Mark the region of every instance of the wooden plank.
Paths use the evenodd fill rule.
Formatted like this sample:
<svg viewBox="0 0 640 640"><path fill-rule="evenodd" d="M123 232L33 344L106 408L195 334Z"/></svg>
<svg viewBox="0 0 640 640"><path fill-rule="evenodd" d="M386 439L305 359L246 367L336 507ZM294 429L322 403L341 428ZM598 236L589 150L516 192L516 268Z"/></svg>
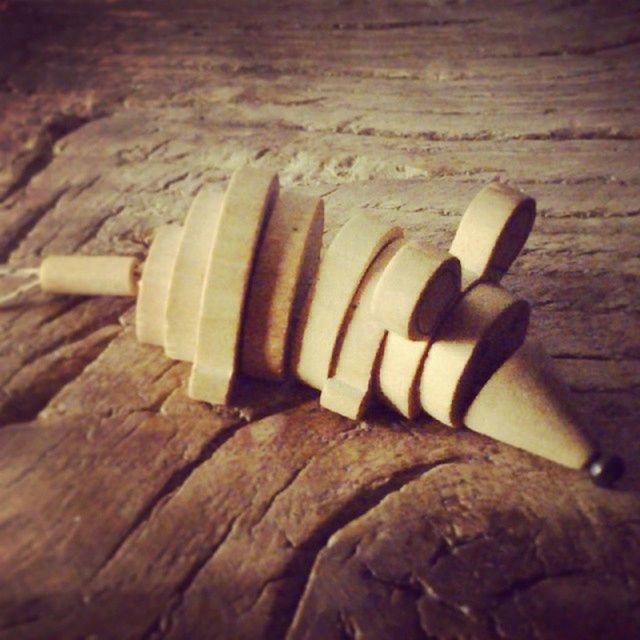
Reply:
<svg viewBox="0 0 640 640"><path fill-rule="evenodd" d="M182 221L201 184L221 188L242 163L280 172L283 188L304 187L325 198L325 248L348 217L364 210L385 224L403 226L408 238L448 248L463 210L486 181L501 178L537 198L539 216L528 244L502 283L533 304L532 331L556 358L586 419L588 435L631 460L638 459L639 359L638 163L640 157L637 61L640 48L638 9L631 3L575 2L377 3L375 12L356 3L266 6L249 11L247 3L75 2L48 3L3 3L0 17L0 260L27 266L52 253L145 255L153 227ZM136 344L131 302L41 297L26 307L0 311L0 637L287 637L442 637L634 637L638 629L640 474L632 464L618 494L595 489L577 474L468 432L452 433L425 418L411 423L385 409L366 422L350 422L318 408L316 394L298 385L240 382L234 407L212 409L185 398L188 366L167 360L159 348Z"/></svg>

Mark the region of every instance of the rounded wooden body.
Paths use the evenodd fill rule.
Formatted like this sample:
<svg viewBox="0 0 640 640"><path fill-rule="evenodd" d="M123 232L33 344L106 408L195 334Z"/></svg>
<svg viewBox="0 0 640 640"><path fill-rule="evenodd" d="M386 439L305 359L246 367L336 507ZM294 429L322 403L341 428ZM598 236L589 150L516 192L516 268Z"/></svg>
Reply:
<svg viewBox="0 0 640 640"><path fill-rule="evenodd" d="M136 307L136 333L138 341L164 347L166 338L166 315L170 282L182 236L182 228L174 225L165 225L157 229L148 255L143 267Z"/></svg>
<svg viewBox="0 0 640 640"><path fill-rule="evenodd" d="M315 284L309 293L295 338L293 358L294 372L301 380L318 389L322 389L327 379L331 374L335 356L335 347L354 296L367 270L382 248L403 235L398 227L390 227L362 213L350 219L339 231L323 257Z"/></svg>
<svg viewBox="0 0 640 640"><path fill-rule="evenodd" d="M462 426L462 419L472 399L489 377L522 343L525 337L529 318L529 305L523 300L515 299L503 289L495 285L480 283L474 287L463 297L443 322L427 354L420 382L420 398L423 409L437 420L452 426Z"/></svg>
<svg viewBox="0 0 640 640"><path fill-rule="evenodd" d="M427 339L422 341L409 340L390 331L386 337L376 381L377 391L380 397L393 408L407 418L415 418L421 410L418 388L422 369L431 341Z"/></svg>
<svg viewBox="0 0 640 640"><path fill-rule="evenodd" d="M323 201L297 190L288 190L280 193L266 226L257 254L255 267L248 292L242 342L240 349L242 372L261 379L280 380L286 376L289 370L290 339L292 326L317 271L320 258L324 220Z"/></svg>
<svg viewBox="0 0 640 640"><path fill-rule="evenodd" d="M198 323L205 275L207 266L213 247L223 196L222 192L209 188L202 188L192 203L183 228L183 236L179 248L170 284L166 317L166 353L170 358L191 362L194 358L196 348Z"/></svg>
<svg viewBox="0 0 640 640"><path fill-rule="evenodd" d="M458 259L443 251L433 248L423 248L408 242L395 254L382 274L377 285L371 302L373 314L386 329L404 337L415 340L433 334L438 323L460 294L460 264Z"/></svg>
<svg viewBox="0 0 640 640"><path fill-rule="evenodd" d="M238 345L245 307L246 293L254 262L254 256L265 220L277 196L279 185L276 175L258 169L246 167L236 171L232 177L225 195L207 270L201 303L196 352L189 382L188 391L190 397L214 404L222 404L228 401L237 370Z"/></svg>
<svg viewBox="0 0 640 640"><path fill-rule="evenodd" d="M354 299L345 323L346 327L339 343L339 351L334 373L326 382L321 392L320 405L352 419L359 419L368 407L371 396L373 374L381 354L381 347L387 331L371 311L371 302L380 278L398 250L398 242L393 242L381 251L365 275Z"/></svg>

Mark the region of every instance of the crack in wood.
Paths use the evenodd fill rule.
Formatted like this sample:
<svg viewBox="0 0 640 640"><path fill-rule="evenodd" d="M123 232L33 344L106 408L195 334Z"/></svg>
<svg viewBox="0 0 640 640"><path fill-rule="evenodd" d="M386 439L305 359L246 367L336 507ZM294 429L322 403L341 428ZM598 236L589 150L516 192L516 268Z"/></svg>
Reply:
<svg viewBox="0 0 640 640"><path fill-rule="evenodd" d="M289 489L296 481L300 475L302 473L307 469L309 465L313 460L315 456L312 456L301 466L294 470L286 480L284 484L271 496L262 509L260 514L253 525L250 530L251 534L253 534L264 518L266 516L277 499Z"/></svg>
<svg viewBox="0 0 640 640"><path fill-rule="evenodd" d="M169 605L152 623L140 637L140 640L149 640L163 637L171 630L174 612L179 608L183 601L185 594L196 579L202 569L225 541L233 530L237 517L229 522L222 537L218 543L211 548L195 563L191 567L189 571L180 582L175 589Z"/></svg>
<svg viewBox="0 0 640 640"><path fill-rule="evenodd" d="M632 210L617 212L608 212L600 210L590 210L567 212L569 213L556 212L552 215L547 216L543 214L543 217L548 217L561 220L572 219L581 220L598 218L606 220L613 219L617 219L634 218L640 216L640 209L634 209Z"/></svg>
<svg viewBox="0 0 640 640"><path fill-rule="evenodd" d="M553 352L549 354L555 359L562 360L578 360L602 362L640 362L640 355L622 353L609 355L599 354L585 354L566 352Z"/></svg>
<svg viewBox="0 0 640 640"><path fill-rule="evenodd" d="M283 591L275 597L274 610L284 613L280 618L274 617L265 634L269 638L286 638L300 608L302 597L307 585L314 565L320 553L325 549L331 538L352 522L364 516L380 505L387 497L401 490L409 483L448 466L465 462L467 458L460 456L452 456L435 461L414 465L391 474L387 479L376 486L368 486L359 491L325 522L321 524L305 542L297 547L298 552L286 567L297 577L289 592ZM291 605L297 603L296 607Z"/></svg>
<svg viewBox="0 0 640 640"><path fill-rule="evenodd" d="M82 304L87 302L87 298L83 296L68 296L66 297L59 297L54 298L55 306L53 305L54 310L51 314L47 314L36 326L37 330L52 323Z"/></svg>
<svg viewBox="0 0 640 640"><path fill-rule="evenodd" d="M337 438L326 447L315 453L305 460L303 464L292 472L282 485L266 502L250 529L250 533L253 535L260 524L268 514L276 501L289 491L298 479L316 460L319 455L325 456L337 448L343 445L345 441L358 431L358 423L353 423L350 427L340 433Z"/></svg>
<svg viewBox="0 0 640 640"><path fill-rule="evenodd" d="M28 211L22 218L18 226L14 231L7 234L0 243L0 262L6 262L13 251L19 246L22 241L46 214L55 209L62 197L70 190L71 186L66 186L59 189L42 204Z"/></svg>
<svg viewBox="0 0 640 640"><path fill-rule="evenodd" d="M492 594L492 597L495 598L497 603L495 609L512 600L521 596L546 581L557 579L579 577L584 577L590 575L583 570L577 569L571 569L554 573L539 572L527 577L515 580L503 589Z"/></svg>
<svg viewBox="0 0 640 640"><path fill-rule="evenodd" d="M574 55L593 55L614 50L618 50L640 44L640 37L636 36L630 36L619 41L600 45L589 45L568 47L558 50L552 50L540 52L538 56L560 56L569 54ZM639 18L636 14L636 20Z"/></svg>
<svg viewBox="0 0 640 640"><path fill-rule="evenodd" d="M76 242L71 249L70 253L77 253L82 249L90 242L96 238L103 227L110 221L115 219L121 211L115 210L109 211L103 216L92 222L92 223L82 236Z"/></svg>
<svg viewBox="0 0 640 640"><path fill-rule="evenodd" d="M32 148L24 152L14 160L14 165L18 165L15 170L16 174L13 180L0 196L0 204L18 191L26 188L36 175L44 171L51 162L54 156L54 146L58 141L91 121L107 114L96 114L90 117L81 116L73 113L54 114L39 132Z"/></svg>
<svg viewBox="0 0 640 640"><path fill-rule="evenodd" d="M65 358L65 367L56 369L54 379L46 381L44 388L41 378L36 380L26 388L8 392L6 401L0 404L0 428L30 421L36 418L63 389L80 377L86 368L95 361L117 336L119 332L115 331L104 336L89 346L87 350L70 358ZM62 348L80 345L106 328L105 325L73 342L65 342ZM60 349L54 349L39 357L47 357L55 354Z"/></svg>
<svg viewBox="0 0 640 640"><path fill-rule="evenodd" d="M3 485L3 488L8 489L20 482L34 471L37 470L41 462L56 449L65 442L65 441L70 435L70 431L65 431L62 436L52 444L45 448L38 456L33 463L24 468L17 476L13 478L7 483Z"/></svg>
<svg viewBox="0 0 640 640"><path fill-rule="evenodd" d="M95 580L108 566L128 540L152 517L155 510L160 506L167 503L171 498L199 467L212 457L214 453L242 428L248 424L245 420L240 419L231 424L204 443L199 452L193 459L175 470L171 474L158 490L150 497L134 517L129 525L112 546L106 555L104 560L89 579L91 581ZM214 548L211 555L215 552Z"/></svg>
<svg viewBox="0 0 640 640"><path fill-rule="evenodd" d="M620 8L590 3L583 13L584 0L550 1L541 9L532 2L492 8L457 6L439 8L413 2L405 3L390 2L376 10L350 2L340 2L330 8L312 8L302 17L265 8L265 15L245 11L240 2L221 11L219 7L185 6L174 10L154 2L138 8L138 3L99 9L100 20L88 21L69 3L61 2L52 8L37 9L32 15L29 1L18 11L24 23L18 36L9 33L14 52L4 42L1 48L9 50L9 60L0 73L4 77L3 100L8 101L10 119L3 132L15 126L22 138L9 131L7 144L0 152L14 154L31 132L45 137L41 115L54 104L83 113L82 102L102 101L120 112L113 120L76 132L64 148L42 138L38 147L15 158L12 177L4 173L1 191L8 192L6 226L13 220L13 228L0 239L0 251L18 227L17 240L4 257L36 259L43 237L51 250L54 245L81 248L98 236L101 248L129 246L123 229L130 223L140 225L147 210L155 223L173 219L177 193L157 191L158 206L147 207L151 195L166 176L191 170L190 183L199 180L197 172L201 168L203 178L218 181L229 173L234 163L246 160L286 165L289 174L286 179L297 184L296 175L306 176L307 183L372 182L367 187L373 194L403 188L402 183L383 184L381 179L397 164L423 172L415 176L419 183L439 174L458 177L437 189L456 191L464 182L478 187L481 180L509 174L524 188L539 186L540 198L551 190L555 209L549 217L566 221L567 240L579 236L584 240L577 247L596 246L598 234L613 233L610 244L621 243L621 260L612 265L611 254L584 251L567 265L554 250L544 249L526 261L526 274L521 281L537 282L549 312L543 314L547 329L558 321L564 326L577 326L596 314L599 344L595 346L575 336L570 345L564 344L568 369L579 372L573 378L586 381L578 391L585 404L606 404L600 393L627 393L626 397L616 396L615 403L627 411L619 424L612 408L615 429L622 431L624 425L632 425L637 409L630 394L636 393L638 349L622 320L633 322L634 307L629 292L635 284L636 259L630 248L638 213L632 200L638 180L619 162L610 163L609 158L621 158L633 166L639 134L633 122L635 90L631 85L638 42L637 29L631 23L638 15L621 16ZM170 454L157 463L162 475L151 487L126 485L135 495L133 504L123 497L126 515L98 512L90 492L77 507L92 543L82 548L57 547L55 560L46 571L50 547L39 549L34 542L32 558L34 572L27 577L34 582L41 581L47 592L36 608L43 614L33 628L11 629L11 633L33 633L37 626L47 634L56 623L52 618L47 629L49 610L56 608L54 585L73 588L73 579L53 575L56 566L73 567L89 561L90 571L102 560L105 550L111 552L103 579L114 588L135 583L144 591L148 586L152 603L142 605L143 628L152 621L147 636L182 630L178 613L191 614L199 596L217 580L204 570L216 553L212 540L204 538L203 544L184 558L181 539L169 539L164 516L191 512L193 495L179 490L190 479L174 477L178 490L157 498L155 505L147 503L147 498L185 464L185 460ZM234 549L253 551L252 545L258 545L269 528L277 528L283 507L299 508L309 477L300 478L305 468L292 470L293 463L278 475L279 490L262 491L258 497L244 495L240 500L255 501L240 508L235 500L210 510L221 518L214 526L227 560ZM146 441L131 434L150 417L149 438L153 421L164 422L153 413L166 411L166 420L178 422L192 419L190 408L177 416L171 412L182 410L183 397L171 402L177 372L159 372L160 364L149 358L157 383L152 391L134 398L136 390L107 389L109 379L98 376L98 382L109 396L94 415L89 407L69 418L71 427L99 422L105 410L118 405L119 393L137 406L131 413L142 410L149 414L124 425L120 423L129 413L112 415L120 431L109 435L107 446L118 446L119 464L123 468L140 460L139 444ZM312 528L311 537L292 553L299 559L282 572L288 554L261 586L256 607L246 613L256 624L263 625L273 592L283 593L271 615L279 616L279 609L299 605L295 600L311 584L324 589L332 576L311 575L325 544L337 533L325 529L333 525L338 534L344 524L338 513L336 522L323 512L305 521L304 526ZM593 527L577 538L558 536L561 555L573 557L585 549L599 559L621 549L632 559L634 553L621 543L614 544L602 524L625 512L631 521L635 507L629 496L618 494L606 499L577 483L571 489L582 496L600 530ZM52 305L51 318L40 322L46 329L31 343L26 327L37 325L42 308L30 315L11 310L2 321L8 337L1 348L11 353L11 362L17 362L14 336L25 337L26 356L32 348L40 351L31 364L44 367L47 360L37 361L63 352L64 342L47 350L46 344L64 331L74 330L78 322L65 327L64 311ZM52 214L57 202L50 202L56 188L65 184L67 174L60 169L66 160L79 164L80 179L95 168L80 166L88 156L106 179L82 199L82 205L103 207L106 193L121 189L129 203L121 218L114 220L120 212L81 211L72 190ZM554 607L542 598L534 617L524 610L529 598L547 592L546 587L536 590L553 571L530 572L497 593L506 601L515 590L514 625L524 620L531 636L544 636L544 618ZM445 515L451 523L464 508L474 512L485 499L493 511L500 513L503 505L490 500L494 485L510 462L499 459L502 467L486 469L489 481L484 488L474 486L467 503L451 503ZM438 210L424 206L414 208L415 231L435 237L438 230L455 224L443 197ZM211 435L201 432L195 442L189 440L193 434L164 424L162 447L174 437L172 449L190 457L201 454ZM25 443L25 465L43 455L31 468L42 470L33 479L33 487L44 490L48 476L54 473L58 455ZM157 558L136 552L147 550L147 527L157 535L163 561L178 558L180 569L170 572L170 586L155 576ZM358 617L343 600L336 605L345 638L372 636L364 616ZM513 637L511 620L493 619L490 605L473 611L489 621L477 620L476 635ZM58 526L64 539L71 527L66 519L75 515L63 506L51 512L24 513L46 521L52 539ZM535 488L523 489L522 509L544 507L551 498L541 497L547 480L547 473L539 470ZM129 594L109 593L105 600L94 602L95 609L79 607L74 613L100 616L109 611L109 597L125 595L113 619L131 610ZM332 200L329 218L330 234L337 227L338 213L362 203L347 193ZM465 546L477 529L462 527L461 539L436 550L435 563ZM560 283L567 309L576 313L568 319L559 314L560 300L553 302L547 284L555 276ZM252 89L255 96L264 97L262 110L253 104L224 106L239 91ZM430 183L424 196L408 195L406 208L389 207L379 213L389 219L405 215L411 203L428 202ZM17 594L29 615L28 591L12 580L6 588ZM95 379L90 375L74 387L70 396L73 402L82 402L82 391ZM352 513L342 515L345 522L375 502L376 496L365 497L363 505L352 503ZM612 285L604 294L573 274L579 270L592 280ZM187 540L213 528L213 524L200 521L192 530L183 532ZM118 539L121 530L132 524L131 517L142 518L138 526L132 526L131 543ZM339 485L341 477L321 478L321 489L329 493ZM602 586L602 610L617 611L615 602ZM559 259L563 267L551 274L532 263L551 264ZM81 483L94 469L78 466L73 479ZM562 526L562 514L555 511L548 517L551 529ZM401 578L397 587L409 596L417 594L417 585L404 585ZM297 543L300 536L293 519L290 530L284 537ZM605 363L592 375L585 371L590 360ZM455 601L447 585L431 581L442 594ZM133 347L119 344L111 354L126 356ZM113 636L113 630L107 624L89 631ZM206 469L214 483L220 470L215 463ZM601 210L589 211L588 199L604 203ZM406 112L399 115L392 100L409 105ZM50 204L50 211L27 210L27 206ZM106 450L98 445L98 459L110 463ZM254 537L247 515L262 527ZM428 212L437 227L428 231L428 218L416 215ZM474 564L481 579L493 570ZM473 27L477 15L486 16L486 26ZM453 496L464 496L467 486L451 488ZM621 313L605 328L604 314ZM447 444L442 452L432 454L442 458L456 447ZM206 632L227 636L227 628L208 630L201 626ZM8 4L8 19L18 10L15 1ZM40 447L50 446L57 433L38 443ZM550 237L547 227L540 232L540 245ZM605 223L596 229L598 219L619 219L617 223ZM411 107L419 99L425 108L421 114ZM348 154L357 167L339 164ZM223 469L226 451L214 454ZM171 602L153 600L156 589ZM452 623L449 636L465 634ZM42 224L26 242L22 242L42 218ZM234 424L241 425L247 416L232 416ZM32 472L16 464L11 473ZM164 500L172 500L172 508L163 514ZM165 55L161 61L156 56L159 41ZM382 553L395 553L395 547L382 545ZM393 177L414 176L405 168ZM205 620L211 604L198 610ZM545 34L544 41L530 37L533 32ZM500 571L499 553L490 557ZM7 557L12 570L17 563L10 553ZM63 157L50 162L57 150L63 151ZM72 205L67 216L61 209L68 202ZM254 595L240 598L243 608ZM559 330L551 337L561 346ZM466 38L463 23L472 23ZM9 552L15 542L4 538ZM636 582L627 583L627 592L632 592ZM22 441L14 441L11 451L17 450ZM193 124L199 118L204 121L200 129ZM29 375L17 379L26 386ZM43 426L53 426L43 414ZM401 528L406 524L397 520L391 524ZM26 535L34 535L27 521ZM595 218L587 224L580 224L581 219ZM222 584L220 598L228 597ZM294 152L300 152L301 157L291 161ZM17 490L9 499L21 499ZM299 581L306 573L307 587ZM404 129L419 132L404 136ZM629 567L628 573L636 581L634 570ZM563 215L564 210L585 209ZM298 466L307 453L295 459ZM44 30L46 42L37 37ZM74 450L67 452L70 460L76 454ZM3 432L11 442L11 430ZM138 173L139 182L135 185L134 171ZM183 20L194 23L186 29ZM122 576L137 576L127 582ZM351 455L349 446L341 454ZM437 565L441 573L449 567ZM69 636L75 634L70 621ZM619 221L628 218L628 224L622 225ZM257 455L253 448L246 456ZM211 136L211 128L221 132ZM240 520L231 519L238 511ZM337 539L343 542L349 532ZM412 617L405 624L411 629ZM559 185L553 190L544 185ZM216 37L224 31L223 41ZM224 114L232 114L227 123ZM566 14L553 17L560 10ZM602 420L609 413L598 414ZM140 37L131 39L133 31ZM18 105L13 116L12 105ZM49 325L60 318L60 324Z"/></svg>
<svg viewBox="0 0 640 640"><path fill-rule="evenodd" d="M108 325L114 324L118 324L118 320L123 311L123 301L112 305L106 313L98 318L90 317L88 324L82 324L77 328L65 334L59 335L39 348L34 349L25 357L21 361L20 368L13 372L5 382L5 386L8 386L20 372L23 368L48 355L56 351L63 346L78 342ZM55 315L47 322L60 321L68 313L72 313L79 305L71 305L68 310L59 315ZM82 302L87 305L93 304L93 300L82 299ZM129 305L129 301L124 301L124 305Z"/></svg>
<svg viewBox="0 0 640 640"><path fill-rule="evenodd" d="M105 570L128 540L150 520L157 509L171 500L172 496L187 482L194 472L212 458L217 451L243 428L259 420L267 418L273 414L267 414L249 418L238 411L237 419L204 443L196 457L174 471L158 490L151 496L133 519L131 523L112 547L104 560L91 577L90 581L94 580ZM174 393L176 389L172 389L152 405L145 407L142 411L159 411L166 399ZM209 560L225 540L222 540L208 555ZM172 362L164 371L160 377L166 373L177 364ZM283 408L279 406L274 412L278 412ZM225 538L231 533L231 527ZM306 399L298 403L303 404ZM197 572L192 576L195 579Z"/></svg>
<svg viewBox="0 0 640 640"><path fill-rule="evenodd" d="M424 640L438 640L438 637L431 634L426 629L418 608L418 604L421 598L427 596L427 592L425 586L421 580L411 573L405 576L401 579L383 577L377 574L370 565L363 561L363 568L362 572L363 578L374 581L384 586L392 592L400 592L409 598L412 602L416 617L416 628ZM452 609L461 610L457 606L451 605ZM464 615L468 617L469 611L464 610ZM442 604L444 602L441 598L437 601Z"/></svg>
<svg viewBox="0 0 640 640"><path fill-rule="evenodd" d="M424 142L509 142L528 141L541 142L618 141L640 141L640 134L635 131L629 131L615 127L606 127L585 129L575 128L561 128L529 133L513 133L485 130L451 133L441 129L427 129L420 131L404 131L380 128L373 126L365 126L361 128L354 126L363 119L365 115L355 115L332 127L323 127L316 124L310 125L285 119L262 121L259 117L246 121L236 118L226 117L220 125L229 128L262 130L268 128L276 128L284 132L298 131L308 133L332 134L390 140ZM264 103L267 107L270 103Z"/></svg>
<svg viewBox="0 0 640 640"><path fill-rule="evenodd" d="M297 23L286 25L286 29L299 32L310 31L388 31L421 28L433 28L484 23L486 18L443 18L403 20L375 21L365 21L351 22L347 21L326 23ZM265 26L261 23L243 23L241 27L244 31L263 31Z"/></svg>
<svg viewBox="0 0 640 640"><path fill-rule="evenodd" d="M450 542L446 537L441 536L434 552L429 559L429 565L433 571L438 566L440 562L445 561L452 556L457 554L466 547L475 543L489 538L489 534L484 532L470 537L452 541Z"/></svg>
<svg viewBox="0 0 640 640"><path fill-rule="evenodd" d="M338 613L337 618L340 634L340 640L357 640L357 634L356 636L355 626L353 622L344 611L340 610Z"/></svg>
<svg viewBox="0 0 640 640"><path fill-rule="evenodd" d="M205 562L197 562L198 570L189 572L190 580L183 580L179 583L184 586L176 588L180 595L176 602L175 593L168 608L163 611L149 628L144 637L163 637L172 627L174 614L180 607L187 592L198 576L200 572L216 555L235 531L235 525L242 514L240 513L232 518L231 523L224 536L207 555ZM314 459L316 455L312 455L302 466L294 471L285 481L282 487L272 495L258 516L252 530L259 524L278 497L291 488L295 481ZM247 426L259 419L267 418L275 414L268 414L255 419L245 418L243 423L231 427L234 433L226 433L219 434L224 441L215 448L207 459L203 459L199 466L212 457L214 453L242 427ZM296 577L292 574L286 571L265 581L255 599L245 610L243 614L251 610L269 584ZM349 434L357 430L357 423L351 428L340 433L339 440L323 450L323 454L340 445ZM131 530L127 535L122 537L120 548L135 531ZM94 576L104 570L105 562L102 567ZM147 519L153 516L149 509ZM111 555L110 561L116 554L116 549ZM301 406L306 400L294 406ZM185 478L182 483L186 482L188 478Z"/></svg>

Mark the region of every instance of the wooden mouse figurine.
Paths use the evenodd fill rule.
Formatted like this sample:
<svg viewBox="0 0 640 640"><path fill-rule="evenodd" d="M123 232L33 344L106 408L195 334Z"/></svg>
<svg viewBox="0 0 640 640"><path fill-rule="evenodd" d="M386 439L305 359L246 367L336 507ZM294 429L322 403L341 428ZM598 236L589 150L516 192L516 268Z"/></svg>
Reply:
<svg viewBox="0 0 640 640"><path fill-rule="evenodd" d="M611 486L624 472L620 457L603 457L582 432L568 392L540 344L526 339L529 316L528 302L514 298L498 284L523 247L534 223L536 201L503 183L491 182L474 198L464 214L448 253L406 241L400 228L388 226L365 213L352 217L339 231L321 258L323 201L296 189L281 190L276 174L245 166L234 173L224 194L204 187L196 197L182 226L168 225L157 229L146 260L141 266L135 258L111 256L48 256L37 269L4 268L6 273L31 279L4 301L15 300L39 286L43 291L60 294L137 296L136 330L139 341L163 347L168 357L193 363L187 390L190 398L211 403L229 403L237 372L274 382L292 376L319 390L321 406L353 419L360 419L374 402L384 402L409 419L423 410L446 425L468 428L572 468L587 470L596 485Z"/></svg>

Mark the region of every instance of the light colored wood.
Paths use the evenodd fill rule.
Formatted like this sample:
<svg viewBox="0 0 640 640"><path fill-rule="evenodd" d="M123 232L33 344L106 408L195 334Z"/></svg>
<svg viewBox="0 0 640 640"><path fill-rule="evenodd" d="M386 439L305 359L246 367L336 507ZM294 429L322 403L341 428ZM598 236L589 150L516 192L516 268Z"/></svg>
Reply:
<svg viewBox="0 0 640 640"><path fill-rule="evenodd" d="M279 183L276 175L267 171L245 166L234 173L224 197L213 247L205 278L198 329L198 336L194 362L189 381L188 392L190 397L214 404L227 402L235 378L238 346L249 279L253 267L255 251L264 222L277 196Z"/></svg>
<svg viewBox="0 0 640 640"><path fill-rule="evenodd" d="M280 193L265 229L264 237L259 246L255 266L248 293L241 348L241 371L254 377L272 380L281 380L288 374L291 331L295 317L299 315L301 305L317 272L321 252L324 221L323 201L298 190L287 190Z"/></svg>
<svg viewBox="0 0 640 640"><path fill-rule="evenodd" d="M167 307L165 352L170 358L191 362L194 358L197 340L198 323L203 285L207 266L213 247L217 224L224 194L210 187L204 187L195 197L185 221L182 238L171 280Z"/></svg>
<svg viewBox="0 0 640 640"><path fill-rule="evenodd" d="M640 24L633 2L318 2L300 3L142 2L83 3L57 2L1 2L2 95L0 182L21 187L0 204L0 253L13 265L35 265L46 254L136 255L143 230L183 218L202 179L220 180L247 158L278 168L287 184L326 192L327 240L355 212L363 210L447 249L461 213L486 181L497 175L536 195L541 213L523 256L511 267L507 286L536 304L535 331L549 348L605 451L622 452L630 467L619 492L601 491L578 473L466 430L456 435L422 419L411 425L389 410L360 425L319 407L307 388L241 382L240 411L190 401L183 393L189 365L168 361L161 349L137 344L130 325L129 298L75 300L57 297L0 312L0 635L10 638L268 638L298 640L449 638L632 639L640 626L640 473L638 332L640 105L637 77ZM73 132L48 119L60 113L86 123Z"/></svg>
<svg viewBox="0 0 640 640"><path fill-rule="evenodd" d="M327 250L320 264L317 279L307 298L293 344L292 362L295 374L306 383L321 390L332 371L335 360L335 347L355 293L367 270L377 255L384 247L402 236L402 231L397 227L390 227L365 214L358 214L350 219L339 231Z"/></svg>
<svg viewBox="0 0 640 640"><path fill-rule="evenodd" d="M170 281L179 247L182 239L182 228L175 225L165 225L156 229L152 244L142 270L136 307L136 334L138 342L164 346L166 333L166 313Z"/></svg>
<svg viewBox="0 0 640 640"><path fill-rule="evenodd" d="M465 295L471 289L476 286L481 282L491 283L491 280L488 278L484 278L480 276L476 273L468 270L462 267L461 274L461 296Z"/></svg>
<svg viewBox="0 0 640 640"><path fill-rule="evenodd" d="M433 334L435 328L442 317L460 295L460 283L461 273L459 260L448 253L432 247L420 247L413 243L406 243L394 256L379 279L372 298L372 313L386 329L406 338L417 340Z"/></svg>
<svg viewBox="0 0 640 640"><path fill-rule="evenodd" d="M529 305L523 300L515 299L499 286L481 282L466 293L443 322L427 355L422 373L420 385L420 400L424 410L442 423L452 426L461 426L463 417L474 395L495 369L522 344L528 327Z"/></svg>
<svg viewBox="0 0 640 640"><path fill-rule="evenodd" d="M367 409L371 401L372 382L376 365L380 358L382 345L387 331L372 313L372 298L382 275L399 248L399 242L393 242L382 250L367 271L353 300L350 311L345 322L346 327L339 343L335 372L324 384L320 398L320 405L351 419L359 419Z"/></svg>
<svg viewBox="0 0 640 640"><path fill-rule="evenodd" d="M464 418L465 425L475 431L571 468L583 468L595 451L593 446L580 429L580 419L573 406L568 389L556 369L553 362L538 342L527 340L491 377L472 402Z"/></svg>
<svg viewBox="0 0 640 640"><path fill-rule="evenodd" d="M431 340L427 339L420 341L410 340L389 331L385 340L383 352L376 382L377 393L383 401L407 418L415 418L421 410L418 388L422 369Z"/></svg>
<svg viewBox="0 0 640 640"><path fill-rule="evenodd" d="M477 274L481 277L497 283L507 271L522 249L534 223L536 212L536 204L534 199L507 185L497 182L491 182L476 195L467 208L459 225L450 248L450 253L458 257L463 268Z"/></svg>
<svg viewBox="0 0 640 640"><path fill-rule="evenodd" d="M80 255L58 256L53 255L45 257L41 264L39 277L42 290L46 292L61 294L107 296L136 296L138 289L137 274L140 263L137 258L120 256L88 256Z"/></svg>

